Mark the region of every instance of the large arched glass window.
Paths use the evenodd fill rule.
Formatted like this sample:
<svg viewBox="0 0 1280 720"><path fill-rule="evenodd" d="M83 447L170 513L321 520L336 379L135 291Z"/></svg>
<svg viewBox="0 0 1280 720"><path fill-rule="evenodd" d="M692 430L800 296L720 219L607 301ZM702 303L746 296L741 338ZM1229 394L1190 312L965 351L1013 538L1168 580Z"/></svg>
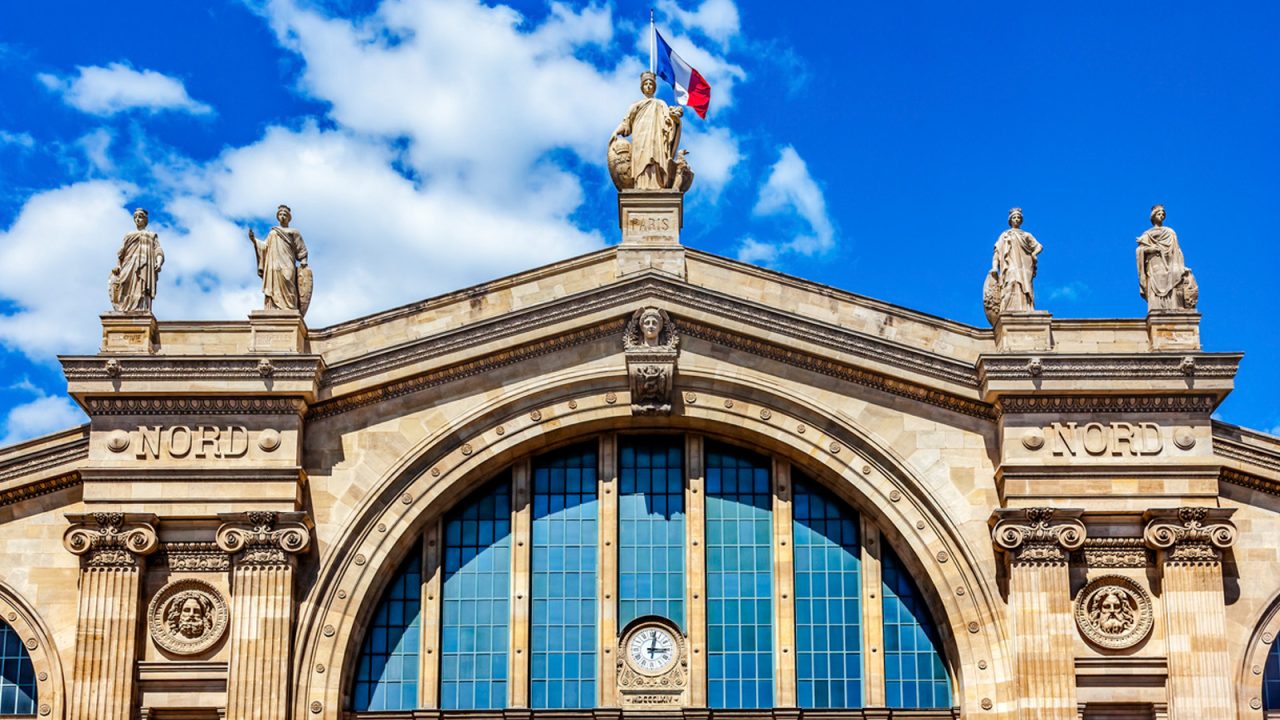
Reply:
<svg viewBox="0 0 1280 720"><path fill-rule="evenodd" d="M1280 643L1274 643L1268 652L1265 666L1263 684L1263 706L1266 711L1280 710Z"/></svg>
<svg viewBox="0 0 1280 720"><path fill-rule="evenodd" d="M37 695L36 678L32 661L17 632L7 623L0 619L0 715L34 715Z"/></svg>
<svg viewBox="0 0 1280 720"><path fill-rule="evenodd" d="M395 572L366 632L352 688L351 710L407 719L417 707L467 711L529 706L533 711L578 710L618 704L602 673L614 673L620 632L632 621L657 616L705 645L705 658L689 665L711 709L748 710L771 708L783 696L802 708L829 709L880 707L913 710L912 717L950 717L951 681L938 633L918 585L872 524L839 498L780 459L729 444L676 435L621 435L578 443L519 462L448 511L427 531L441 546L427 542ZM689 569L694 558L706 566Z"/></svg>

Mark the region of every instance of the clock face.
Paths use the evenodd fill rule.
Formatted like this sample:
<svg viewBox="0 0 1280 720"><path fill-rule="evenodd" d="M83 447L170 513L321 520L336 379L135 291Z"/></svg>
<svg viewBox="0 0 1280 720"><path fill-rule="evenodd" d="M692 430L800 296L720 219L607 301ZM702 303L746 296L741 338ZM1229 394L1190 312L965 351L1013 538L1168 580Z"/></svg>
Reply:
<svg viewBox="0 0 1280 720"><path fill-rule="evenodd" d="M637 669L650 674L658 674L670 668L676 662L677 648L675 640L665 628L653 625L641 628L632 634L627 650L629 660Z"/></svg>

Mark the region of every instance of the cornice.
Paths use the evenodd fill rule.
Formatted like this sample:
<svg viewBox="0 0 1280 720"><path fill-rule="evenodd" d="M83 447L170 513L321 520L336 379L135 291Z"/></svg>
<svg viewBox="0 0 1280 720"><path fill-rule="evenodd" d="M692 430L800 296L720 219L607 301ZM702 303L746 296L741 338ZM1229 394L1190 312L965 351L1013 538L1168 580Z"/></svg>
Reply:
<svg viewBox="0 0 1280 720"><path fill-rule="evenodd" d="M0 507L16 504L29 499L52 493L82 484L82 477L78 471L74 471L16 487L0 492Z"/></svg>
<svg viewBox="0 0 1280 720"><path fill-rule="evenodd" d="M28 454L20 454L0 464L0 484L14 479L39 473L48 469L85 460L88 458L89 443L88 434L74 436L70 442L37 450Z"/></svg>
<svg viewBox="0 0 1280 720"><path fill-rule="evenodd" d="M85 400L84 404L89 416L148 415L260 415L301 414L305 409L305 402L299 398L281 397L218 397L90 397Z"/></svg>
<svg viewBox="0 0 1280 720"><path fill-rule="evenodd" d="M1093 354L1056 354L984 355L978 360L979 380L984 383L994 380L1060 380L1089 379L1108 380L1181 379L1192 377L1199 379L1232 379L1236 374L1242 354L1236 353L1197 353Z"/></svg>
<svg viewBox="0 0 1280 720"><path fill-rule="evenodd" d="M1224 458L1255 466L1261 469L1280 475L1280 439L1214 420L1212 430L1215 454ZM1257 443L1267 443L1273 447L1269 448L1245 441L1251 438Z"/></svg>
<svg viewBox="0 0 1280 720"><path fill-rule="evenodd" d="M650 276L588 291L472 326L408 343L330 367L322 382L328 387L498 340L533 329L620 307L628 307L655 297L722 315L774 334L782 335L965 387L977 387L977 374L973 365L858 332L811 320L762 305L739 300L708 289Z"/></svg>
<svg viewBox="0 0 1280 720"><path fill-rule="evenodd" d="M1113 413L1174 413L1207 414L1212 412L1218 403L1217 398L1211 395L1103 395L1099 396L1017 395L1000 397L994 405L999 414L1028 413L1061 414L1078 413L1098 414Z"/></svg>
<svg viewBox="0 0 1280 720"><path fill-rule="evenodd" d="M1221 469L1220 481L1270 495L1280 497L1280 482L1225 467Z"/></svg>
<svg viewBox="0 0 1280 720"><path fill-rule="evenodd" d="M310 408L306 416L309 421L336 415L447 383L492 371L496 369L610 336L622 332L627 320L619 318L584 329L536 342L518 346L474 360L319 403Z"/></svg>
<svg viewBox="0 0 1280 720"><path fill-rule="evenodd" d="M169 381L188 381L194 378L216 380L262 380L268 375L272 381L289 380L318 380L323 370L323 360L319 355L185 356L152 355L111 357L95 356L60 356L64 374L69 382L154 380ZM270 372L264 375L262 361L269 360Z"/></svg>

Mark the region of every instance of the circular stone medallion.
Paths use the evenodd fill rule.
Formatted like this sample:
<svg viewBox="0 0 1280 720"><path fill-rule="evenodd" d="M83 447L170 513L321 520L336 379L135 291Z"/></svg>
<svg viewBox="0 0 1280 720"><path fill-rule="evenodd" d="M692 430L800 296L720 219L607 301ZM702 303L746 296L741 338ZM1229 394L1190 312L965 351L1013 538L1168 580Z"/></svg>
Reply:
<svg viewBox="0 0 1280 720"><path fill-rule="evenodd" d="M1075 616L1080 631L1087 640L1103 648L1122 649L1131 647L1144 640L1151 630L1153 623L1152 603L1148 592L1130 578L1116 575L1109 575L1096 578L1086 585L1077 598Z"/></svg>
<svg viewBox="0 0 1280 720"><path fill-rule="evenodd" d="M148 611L149 625L152 638L161 648L175 654L190 655L202 652L213 646L225 633L228 623L228 609L225 601L217 589L205 581L189 578L175 581L165 586L151 601Z"/></svg>

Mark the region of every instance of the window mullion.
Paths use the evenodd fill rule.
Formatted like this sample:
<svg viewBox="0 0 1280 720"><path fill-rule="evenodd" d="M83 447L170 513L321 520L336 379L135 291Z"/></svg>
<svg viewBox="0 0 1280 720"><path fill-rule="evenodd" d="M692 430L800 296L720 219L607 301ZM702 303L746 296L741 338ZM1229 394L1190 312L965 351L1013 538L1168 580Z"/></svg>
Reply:
<svg viewBox="0 0 1280 720"><path fill-rule="evenodd" d="M773 489L772 529L773 539L773 604L775 617L774 628L774 661L775 707L796 707L795 611L794 596L794 568L791 471L790 463L774 458L772 480Z"/></svg>
<svg viewBox="0 0 1280 720"><path fill-rule="evenodd" d="M601 707L615 707L617 703L615 658L612 654L618 643L618 525L617 434L607 434L601 438L598 456L599 548L597 583L599 644L600 648L598 670L599 675L597 705Z"/></svg>
<svg viewBox="0 0 1280 720"><path fill-rule="evenodd" d="M510 617L510 650L508 656L508 708L529 708L531 559L532 510L531 497L531 461L526 459L513 465L512 520L512 534L513 538L512 557Z"/></svg>
<svg viewBox="0 0 1280 720"><path fill-rule="evenodd" d="M706 576L705 543L705 482L703 437L689 434L685 441L687 479L685 497L686 541L686 559L685 576L687 589L685 626L689 647L689 668L690 674L689 703L692 708L707 707Z"/></svg>
<svg viewBox="0 0 1280 720"><path fill-rule="evenodd" d="M420 635L419 672L419 708L439 708L440 672L440 633L442 614L442 578L441 557L442 519L438 518L427 526L422 555L422 627Z"/></svg>
<svg viewBox="0 0 1280 720"><path fill-rule="evenodd" d="M886 703L883 617L882 578L880 551L882 540L878 527L863 514L861 520L861 600L863 641L864 703L866 707L884 707Z"/></svg>

